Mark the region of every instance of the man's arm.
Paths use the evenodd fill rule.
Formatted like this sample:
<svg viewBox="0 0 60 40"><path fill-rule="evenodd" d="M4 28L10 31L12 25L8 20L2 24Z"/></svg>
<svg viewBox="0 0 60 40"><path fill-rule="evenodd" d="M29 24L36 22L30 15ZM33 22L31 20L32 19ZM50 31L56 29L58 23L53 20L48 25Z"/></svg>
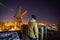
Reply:
<svg viewBox="0 0 60 40"><path fill-rule="evenodd" d="M35 30L35 35L38 40L38 30L37 23L36 23L34 28Z"/></svg>

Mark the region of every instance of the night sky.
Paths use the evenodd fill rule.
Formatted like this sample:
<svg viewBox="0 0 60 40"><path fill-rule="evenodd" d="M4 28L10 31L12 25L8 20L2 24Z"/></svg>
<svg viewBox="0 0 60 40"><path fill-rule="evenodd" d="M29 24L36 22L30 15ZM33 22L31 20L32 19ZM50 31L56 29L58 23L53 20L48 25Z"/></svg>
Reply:
<svg viewBox="0 0 60 40"><path fill-rule="evenodd" d="M58 24L58 20L60 16L60 8L59 10L60 6L59 8L60 5L58 0L51 0L53 1L49 0L51 1L44 0L46 1L36 0L0 0L0 21L15 21L14 17L12 16L17 15L17 10L19 5L20 6L22 7L22 11L23 13L25 9L26 10L28 11L27 15L26 15L23 17L24 21L28 22L28 21L31 17L32 13L33 14L37 16L37 22L48 23L53 23Z"/></svg>

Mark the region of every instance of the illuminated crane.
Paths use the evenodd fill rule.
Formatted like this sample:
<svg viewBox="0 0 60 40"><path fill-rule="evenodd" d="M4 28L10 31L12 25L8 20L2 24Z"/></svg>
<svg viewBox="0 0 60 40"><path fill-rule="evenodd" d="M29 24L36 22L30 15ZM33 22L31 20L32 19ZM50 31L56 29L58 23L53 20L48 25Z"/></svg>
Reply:
<svg viewBox="0 0 60 40"><path fill-rule="evenodd" d="M19 30L22 30L23 18L24 15L26 15L27 11L26 9L22 14L21 11L21 6L19 6L18 9L17 15L13 17L17 19L17 23L19 28L21 29Z"/></svg>

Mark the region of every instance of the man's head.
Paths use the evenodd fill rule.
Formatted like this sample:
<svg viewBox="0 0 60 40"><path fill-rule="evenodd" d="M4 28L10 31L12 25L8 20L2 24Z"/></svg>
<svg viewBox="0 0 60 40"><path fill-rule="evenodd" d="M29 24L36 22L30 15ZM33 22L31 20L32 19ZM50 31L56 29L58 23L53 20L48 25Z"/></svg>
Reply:
<svg viewBox="0 0 60 40"><path fill-rule="evenodd" d="M32 15L32 18L36 20L36 16L34 15Z"/></svg>

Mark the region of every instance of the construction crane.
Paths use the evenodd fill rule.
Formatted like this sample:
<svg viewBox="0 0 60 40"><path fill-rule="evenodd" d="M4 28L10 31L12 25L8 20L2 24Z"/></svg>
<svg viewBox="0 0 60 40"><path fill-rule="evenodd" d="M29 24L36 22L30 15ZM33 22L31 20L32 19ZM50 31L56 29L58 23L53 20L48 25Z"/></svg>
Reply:
<svg viewBox="0 0 60 40"><path fill-rule="evenodd" d="M14 17L17 21L17 25L20 29L21 30L22 30L23 18L23 16L25 16L27 12L27 10L25 10L22 14L21 10L21 6L19 6L18 9L17 15L14 16Z"/></svg>

